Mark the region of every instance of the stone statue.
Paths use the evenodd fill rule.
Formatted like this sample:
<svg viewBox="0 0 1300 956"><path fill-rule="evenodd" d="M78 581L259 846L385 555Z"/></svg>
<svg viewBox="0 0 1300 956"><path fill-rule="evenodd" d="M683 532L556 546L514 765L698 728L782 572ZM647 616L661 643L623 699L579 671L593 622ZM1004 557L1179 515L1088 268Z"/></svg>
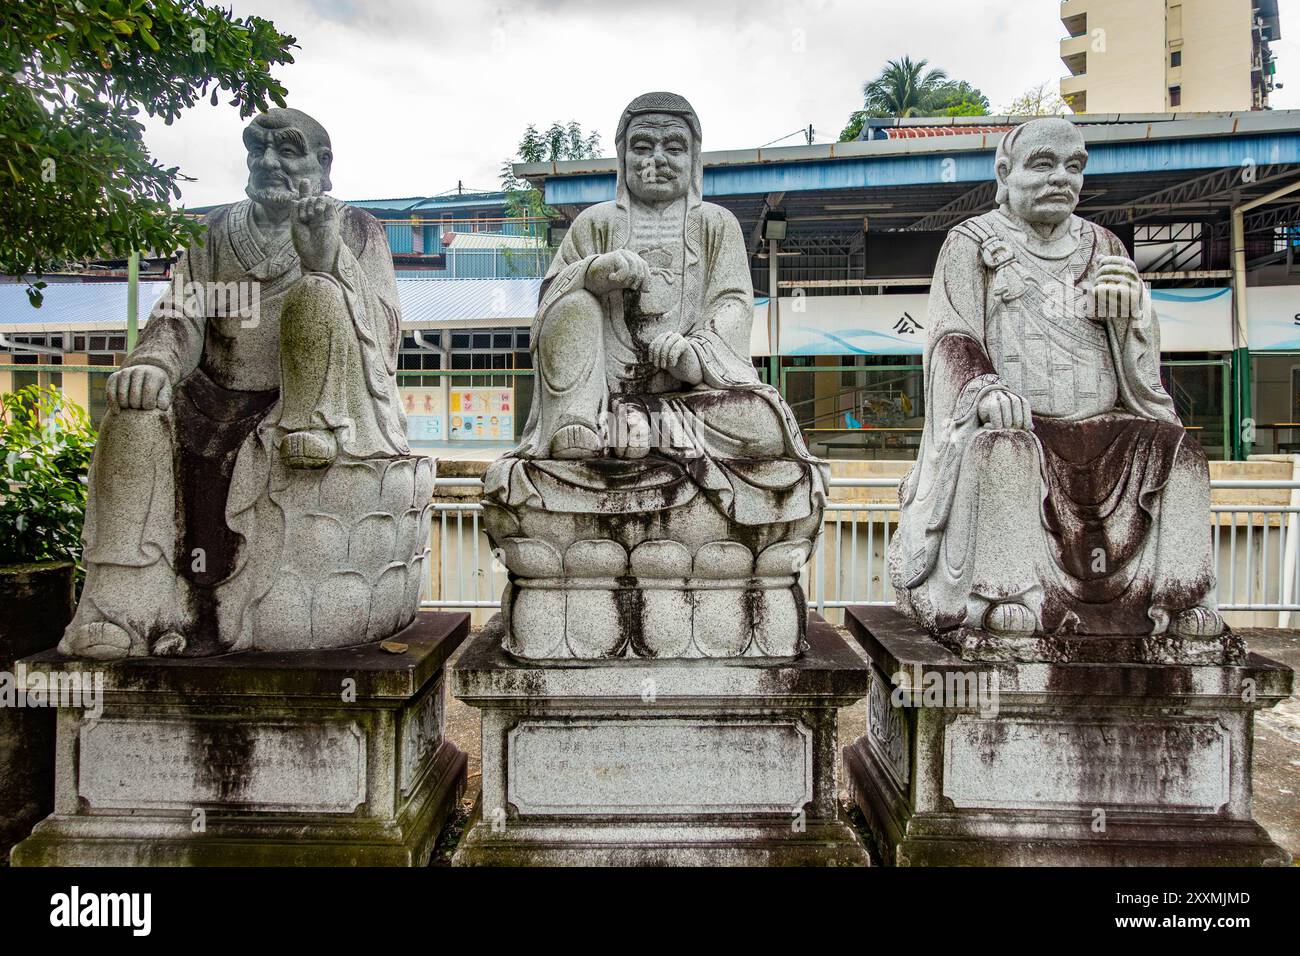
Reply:
<svg viewBox="0 0 1300 956"><path fill-rule="evenodd" d="M410 454L395 376L400 330L395 276L384 231L371 215L328 198L333 153L321 124L295 109L271 109L246 126L248 198L208 214L206 239L185 251L171 290L153 311L134 352L108 382L109 409L89 473L89 503L84 533L85 589L59 650L70 655L109 659L127 656L207 655L232 651L327 648L388 637L413 620L425 561L434 461Z"/></svg>
<svg viewBox="0 0 1300 956"><path fill-rule="evenodd" d="M1216 608L1209 516L1208 466L1202 450L1184 429L1160 380L1159 326L1147 289L1117 236L1074 215L1088 156L1081 134L1069 120L1052 118L1028 122L1007 134L997 152L998 209L952 228L938 260L930 296L924 382L927 416L919 457L900 489L901 515L890 549L890 569L900 610L934 633L970 628L1010 638L1040 635L1171 635L1178 639L1219 637L1224 628Z"/></svg>
<svg viewBox="0 0 1300 956"><path fill-rule="evenodd" d="M537 379L531 411L518 449L494 463L486 475L486 527L511 574L505 597L506 647L520 657L790 656L798 653L807 615L796 575L820 533L826 485L826 466L808 453L792 415L775 388L762 384L748 355L753 309L748 255L738 222L729 211L702 200L703 167L700 122L687 100L661 91L638 96L624 111L615 133L618 161L616 199L584 210L569 228L543 283L531 338Z"/></svg>

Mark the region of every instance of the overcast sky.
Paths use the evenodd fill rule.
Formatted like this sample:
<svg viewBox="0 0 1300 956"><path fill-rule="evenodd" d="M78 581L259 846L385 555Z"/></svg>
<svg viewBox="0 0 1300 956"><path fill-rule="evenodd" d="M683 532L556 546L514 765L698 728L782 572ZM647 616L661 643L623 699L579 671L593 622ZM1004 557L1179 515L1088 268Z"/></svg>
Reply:
<svg viewBox="0 0 1300 956"><path fill-rule="evenodd" d="M512 153L526 124L574 120L601 133L610 154L617 117L628 101L643 91L666 89L686 95L701 116L706 150L758 147L812 123L816 142L835 141L850 112L861 105L861 87L891 57L925 58L984 91L996 112L1029 87L1061 77L1059 4L1050 0L660 0L644 3L591 0L434 0L232 0L236 15L257 14L297 38L296 62L276 73L288 90L287 104L313 114L330 131L334 148L333 194L344 200L438 194L463 182L467 188L496 189L501 161ZM240 199L246 176L237 110L203 103L170 127L150 120L146 139L157 160L196 178L183 186L185 204L202 205ZM1273 94L1276 108L1300 107L1300 44L1284 37L1300 37L1300 4L1283 0L1278 77L1288 88Z"/></svg>

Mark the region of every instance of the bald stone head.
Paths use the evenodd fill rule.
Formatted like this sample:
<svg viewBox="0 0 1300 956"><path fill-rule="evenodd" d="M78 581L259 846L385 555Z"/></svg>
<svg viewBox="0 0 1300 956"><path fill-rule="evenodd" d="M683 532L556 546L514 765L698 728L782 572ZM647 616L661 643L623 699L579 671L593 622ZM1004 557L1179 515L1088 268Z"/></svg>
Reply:
<svg viewBox="0 0 1300 956"><path fill-rule="evenodd" d="M1082 135L1075 124L1064 118L1053 117L1029 121L1006 134L999 146L996 159L997 201L1003 212L1011 218L1035 225L1059 225L1071 216L1079 201L1088 155Z"/></svg>
<svg viewBox="0 0 1300 956"><path fill-rule="evenodd" d="M253 118L243 133L249 177L246 193L254 201L267 206L282 206L292 203L299 195L299 183L307 181L310 195L317 195L331 190L330 172L332 164L332 152L329 135L322 125L309 115L298 110L286 108L274 108Z"/></svg>

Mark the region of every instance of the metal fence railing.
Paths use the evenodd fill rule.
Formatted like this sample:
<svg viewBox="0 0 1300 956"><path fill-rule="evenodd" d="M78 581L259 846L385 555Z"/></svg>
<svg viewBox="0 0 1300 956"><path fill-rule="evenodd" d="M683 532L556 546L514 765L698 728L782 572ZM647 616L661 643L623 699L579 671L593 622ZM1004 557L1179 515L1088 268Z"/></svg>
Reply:
<svg viewBox="0 0 1300 956"><path fill-rule="evenodd" d="M1211 481L1213 491L1273 492L1272 497L1288 497L1288 504L1233 503L1212 505L1210 532L1213 536L1221 611L1278 613L1277 624L1288 625L1291 613L1300 609L1300 481L1228 479ZM847 605L892 605L894 596L885 561L886 549L898 517L897 502L834 500L827 502L823 533L816 551L800 575L810 607L836 622ZM499 608L507 571L495 558L481 522L482 505L472 497L461 501L436 502L431 531L431 566L422 601L423 607L483 611ZM898 487L898 478L832 478L832 491L876 489L881 497ZM481 480L472 478L438 478L438 489L482 489Z"/></svg>

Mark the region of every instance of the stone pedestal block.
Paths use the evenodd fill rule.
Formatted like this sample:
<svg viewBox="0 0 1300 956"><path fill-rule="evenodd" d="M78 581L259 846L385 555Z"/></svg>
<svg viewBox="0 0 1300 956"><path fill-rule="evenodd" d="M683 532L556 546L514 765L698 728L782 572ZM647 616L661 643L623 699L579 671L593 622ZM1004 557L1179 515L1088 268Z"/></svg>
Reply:
<svg viewBox="0 0 1300 956"><path fill-rule="evenodd" d="M836 710L861 698L868 687L863 661L833 629L815 615L808 624L808 652L793 661L767 662L744 658L724 661L630 659L564 665L517 660L502 650L501 618L494 618L460 658L451 678L453 695L482 710L483 784L479 806L454 860L460 865L865 865L868 858L854 831L840 819L836 799Z"/></svg>
<svg viewBox="0 0 1300 956"><path fill-rule="evenodd" d="M320 651L254 652L210 658L131 659L111 664L69 660L49 651L25 660L32 675L103 672L103 711L98 716L65 707L58 712L55 809L12 853L13 865L425 865L444 821L465 787L466 756L444 738L444 662L469 633L468 614L419 613L413 623L388 642Z"/></svg>
<svg viewBox="0 0 1300 956"><path fill-rule="evenodd" d="M1250 765L1254 711L1274 705L1292 693L1291 669L1253 653L1235 667L1175 664L966 662L892 608L848 608L847 625L872 661L867 733L843 751L854 800L867 818L882 859L896 865L1286 865L1290 858L1252 818Z"/></svg>
<svg viewBox="0 0 1300 956"><path fill-rule="evenodd" d="M0 567L0 607L7 612L0 616L0 671L6 676L0 676L0 866L7 862L11 846L29 833L33 825L52 810L55 712L43 707L17 706L19 702L14 681L16 660L55 646L73 614L74 565L70 562L44 562L25 565Z"/></svg>

